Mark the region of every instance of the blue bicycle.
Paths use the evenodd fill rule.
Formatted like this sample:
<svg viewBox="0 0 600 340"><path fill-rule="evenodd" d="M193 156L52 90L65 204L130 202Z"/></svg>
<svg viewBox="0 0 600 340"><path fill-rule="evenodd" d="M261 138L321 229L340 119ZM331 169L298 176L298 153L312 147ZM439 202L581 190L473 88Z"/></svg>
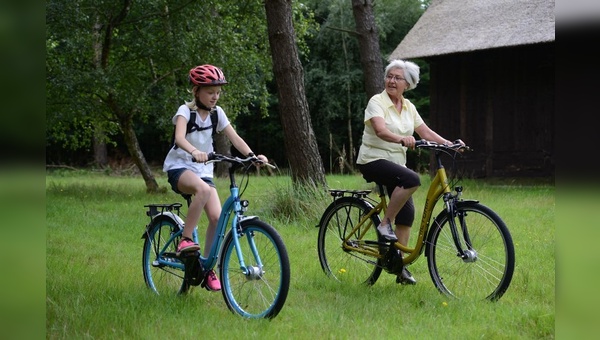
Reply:
<svg viewBox="0 0 600 340"><path fill-rule="evenodd" d="M222 286L221 292L229 309L245 318L273 318L282 310L288 294L290 281L290 267L288 253L281 237L274 227L254 216L244 215L250 203L240 198L248 184L250 171L256 163L263 163L254 156L245 159L218 154L210 153L208 162L229 162L230 194L223 205L209 256L205 259L198 251L177 254L176 249L181 239L184 223L181 210L182 203L162 204L150 204L145 206L150 220L142 237L144 240L142 262L144 279L147 286L159 295L170 291L187 294L196 286L204 287L205 273L217 267ZM238 170L243 173L244 189L240 191L234 175ZM191 195L183 195L189 207ZM195 242L198 242L197 227L193 235Z"/></svg>

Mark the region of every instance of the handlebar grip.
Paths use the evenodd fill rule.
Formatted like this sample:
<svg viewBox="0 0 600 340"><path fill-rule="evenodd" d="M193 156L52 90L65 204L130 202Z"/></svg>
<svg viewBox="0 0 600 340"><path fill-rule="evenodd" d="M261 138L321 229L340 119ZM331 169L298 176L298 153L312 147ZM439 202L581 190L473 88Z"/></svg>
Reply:
<svg viewBox="0 0 600 340"><path fill-rule="evenodd" d="M415 143L415 147L422 145L427 143L427 141L423 139L419 139L421 140L416 140ZM405 146L403 141L402 140L400 144L403 146Z"/></svg>
<svg viewBox="0 0 600 340"><path fill-rule="evenodd" d="M216 154L213 152L209 152L211 153L207 154L207 159L208 157L207 161L215 160L216 158ZM193 156L192 159L193 162L197 162L197 161Z"/></svg>

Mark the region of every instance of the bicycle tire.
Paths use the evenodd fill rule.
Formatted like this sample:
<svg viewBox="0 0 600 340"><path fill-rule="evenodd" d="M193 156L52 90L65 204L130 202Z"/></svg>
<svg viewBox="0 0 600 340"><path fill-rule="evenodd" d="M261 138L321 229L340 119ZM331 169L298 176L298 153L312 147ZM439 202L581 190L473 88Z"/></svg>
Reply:
<svg viewBox="0 0 600 340"><path fill-rule="evenodd" d="M429 272L435 286L441 293L461 299L484 300L496 301L505 293L509 286L514 272L515 260L514 246L510 232L501 218L489 208L474 201L457 202L456 208L457 216L464 215L464 225L458 217L455 220L459 229L466 226L473 248L477 253L477 259L472 262L466 262L459 258L453 241L449 223L449 214L445 212L440 213L436 218L427 239L428 243L426 250ZM465 245L463 233L459 231L461 243Z"/></svg>
<svg viewBox="0 0 600 340"><path fill-rule="evenodd" d="M192 288L184 279L183 262L171 255L176 253L176 248L181 238L181 226L167 216L154 221L152 225L148 228L144 236L145 240L143 245L142 264L143 275L147 287L157 294L164 294L170 292L182 294L187 292ZM176 236L171 239L172 234ZM164 260L159 263L159 259Z"/></svg>
<svg viewBox="0 0 600 340"><path fill-rule="evenodd" d="M241 237L239 241L241 253L247 268L252 268L252 272L244 273L240 268L240 263L231 231L225 237L220 258L219 269L222 287L221 291L229 310L246 318L262 318L271 319L278 315L285 303L289 291L290 279L290 266L288 254L282 239L274 227L256 218L241 222ZM258 265L249 243L251 239L254 243L256 252L259 256L262 263L262 269Z"/></svg>
<svg viewBox="0 0 600 340"><path fill-rule="evenodd" d="M369 203L357 197L342 197L337 199L328 206L320 219L317 248L321 266L326 275L340 282L344 283L374 285L382 271L382 260L356 251L343 249L343 241L360 219L371 211L373 206ZM366 242L377 244L378 236L376 228L380 223L379 214L371 216L369 224L363 227L361 232L367 230L361 240L355 240L357 245Z"/></svg>

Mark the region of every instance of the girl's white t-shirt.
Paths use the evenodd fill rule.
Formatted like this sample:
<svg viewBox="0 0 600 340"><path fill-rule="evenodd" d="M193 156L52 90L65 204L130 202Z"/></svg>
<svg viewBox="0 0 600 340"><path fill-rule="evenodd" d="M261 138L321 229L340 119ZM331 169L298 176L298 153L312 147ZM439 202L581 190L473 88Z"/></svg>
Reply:
<svg viewBox="0 0 600 340"><path fill-rule="evenodd" d="M172 169L183 168L191 170L200 177L205 177L212 178L214 169L213 163L208 164L193 162L191 154L179 147L176 148L172 147L169 151L165 159L162 170L166 172ZM213 145L212 126L212 122L209 115L202 121L200 114L196 114L196 124L201 128L210 127L203 130L191 132L186 135L186 139L197 149L203 152L209 153L214 151ZM220 106L216 106L218 121L216 132L221 132L230 123L224 111ZM185 104L180 106L172 119L172 123L175 125L178 116L183 116L188 122L190 118L190 108Z"/></svg>

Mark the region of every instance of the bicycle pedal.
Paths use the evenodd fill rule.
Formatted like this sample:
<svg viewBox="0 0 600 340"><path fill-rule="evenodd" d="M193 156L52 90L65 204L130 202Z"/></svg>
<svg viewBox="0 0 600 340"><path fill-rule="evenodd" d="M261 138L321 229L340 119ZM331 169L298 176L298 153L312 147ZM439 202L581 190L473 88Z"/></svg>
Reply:
<svg viewBox="0 0 600 340"><path fill-rule="evenodd" d="M396 282L397 284L406 285L416 285L416 281L412 280L405 279L398 277L396 278Z"/></svg>
<svg viewBox="0 0 600 340"><path fill-rule="evenodd" d="M402 285L415 285L417 282L410 272L406 269L403 269L398 275L397 273L396 282L397 283L398 283Z"/></svg>

